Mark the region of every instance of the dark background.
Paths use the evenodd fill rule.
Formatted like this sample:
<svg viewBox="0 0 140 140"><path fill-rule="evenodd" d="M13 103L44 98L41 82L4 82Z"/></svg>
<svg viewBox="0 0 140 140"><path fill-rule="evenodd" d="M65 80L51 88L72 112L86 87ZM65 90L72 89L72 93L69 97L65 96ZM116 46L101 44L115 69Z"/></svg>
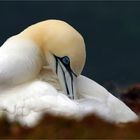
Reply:
<svg viewBox="0 0 140 140"><path fill-rule="evenodd" d="M0 2L0 45L9 37L20 32L25 28L32 24L43 20L50 19L60 19L66 21L79 31L84 37L86 43L87 53L87 60L85 68L83 74L93 79L101 84L106 85L107 82L112 82L119 85L128 85L140 82L140 18L140 2L99 2L91 1L87 2L85 1L81 2L54 1L39 1L34 1L27 2Z"/></svg>

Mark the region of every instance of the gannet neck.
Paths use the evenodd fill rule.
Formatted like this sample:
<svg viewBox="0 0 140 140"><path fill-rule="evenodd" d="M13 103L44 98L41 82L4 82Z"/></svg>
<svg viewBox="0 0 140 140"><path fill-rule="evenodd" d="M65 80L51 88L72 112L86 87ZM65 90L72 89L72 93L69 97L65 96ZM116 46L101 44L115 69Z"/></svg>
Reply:
<svg viewBox="0 0 140 140"><path fill-rule="evenodd" d="M36 78L40 71L43 65L43 58L42 54L35 43L33 41L25 39L22 39L16 36L9 38L2 46L0 49L0 57L1 55L0 64L1 65L0 72L0 87L8 87L13 86L24 83L33 79Z"/></svg>

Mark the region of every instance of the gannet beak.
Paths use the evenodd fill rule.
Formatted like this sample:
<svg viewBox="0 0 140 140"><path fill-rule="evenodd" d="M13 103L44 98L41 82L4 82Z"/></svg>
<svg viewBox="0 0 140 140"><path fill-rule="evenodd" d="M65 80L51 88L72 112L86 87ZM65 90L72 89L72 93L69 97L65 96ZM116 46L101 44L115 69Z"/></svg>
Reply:
<svg viewBox="0 0 140 140"><path fill-rule="evenodd" d="M71 69L69 63L68 65L62 61L62 58L55 56L54 55L56 62L56 73L58 76L58 78L62 87L64 91L70 99L74 99L78 98L76 96L76 81L77 77L76 75Z"/></svg>

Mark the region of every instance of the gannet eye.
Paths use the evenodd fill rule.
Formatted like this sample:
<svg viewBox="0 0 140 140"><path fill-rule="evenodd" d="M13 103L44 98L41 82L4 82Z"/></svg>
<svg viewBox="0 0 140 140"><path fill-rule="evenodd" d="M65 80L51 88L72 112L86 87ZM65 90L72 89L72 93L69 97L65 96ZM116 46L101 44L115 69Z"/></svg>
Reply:
<svg viewBox="0 0 140 140"><path fill-rule="evenodd" d="M65 56L61 58L62 62L67 65L71 62L70 61L69 57Z"/></svg>

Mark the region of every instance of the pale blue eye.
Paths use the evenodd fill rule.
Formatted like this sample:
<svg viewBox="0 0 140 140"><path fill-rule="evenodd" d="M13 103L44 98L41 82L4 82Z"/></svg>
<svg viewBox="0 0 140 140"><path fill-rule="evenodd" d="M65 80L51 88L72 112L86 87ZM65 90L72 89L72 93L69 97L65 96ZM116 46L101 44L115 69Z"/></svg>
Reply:
<svg viewBox="0 0 140 140"><path fill-rule="evenodd" d="M63 63L67 65L71 62L70 61L69 57L65 56L62 58Z"/></svg>

